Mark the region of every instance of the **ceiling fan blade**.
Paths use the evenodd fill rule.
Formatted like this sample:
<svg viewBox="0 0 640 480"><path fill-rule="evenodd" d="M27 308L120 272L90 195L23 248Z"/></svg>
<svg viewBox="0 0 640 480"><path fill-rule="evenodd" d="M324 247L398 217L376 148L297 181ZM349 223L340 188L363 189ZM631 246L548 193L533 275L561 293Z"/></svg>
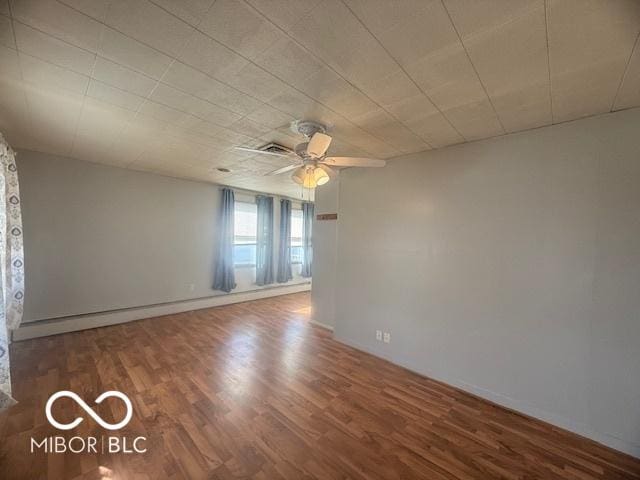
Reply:
<svg viewBox="0 0 640 480"><path fill-rule="evenodd" d="M320 168L327 173L330 179L335 179L338 175L336 171L327 165L320 163L318 163L318 168Z"/></svg>
<svg viewBox="0 0 640 480"><path fill-rule="evenodd" d="M387 164L385 160L357 157L325 157L321 162L325 164L330 166L347 167L383 167Z"/></svg>
<svg viewBox="0 0 640 480"><path fill-rule="evenodd" d="M283 154L265 151L260 150L246 147L235 146L234 149L237 150L249 152L257 154L261 154L274 156L283 157L288 157L292 155L288 154Z"/></svg>
<svg viewBox="0 0 640 480"><path fill-rule="evenodd" d="M300 164L293 164L273 171L266 174L268 176L277 175L288 172L295 169L300 167Z"/></svg>
<svg viewBox="0 0 640 480"><path fill-rule="evenodd" d="M318 132L316 132L312 137L309 142L307 148L307 152L311 157L316 158L321 158L326 152L331 144L332 138L331 136Z"/></svg>

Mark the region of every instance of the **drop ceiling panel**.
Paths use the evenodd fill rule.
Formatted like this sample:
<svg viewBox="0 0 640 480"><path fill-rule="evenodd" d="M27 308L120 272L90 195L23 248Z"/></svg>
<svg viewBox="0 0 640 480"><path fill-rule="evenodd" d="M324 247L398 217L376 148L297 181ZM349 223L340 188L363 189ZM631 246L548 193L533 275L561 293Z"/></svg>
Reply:
<svg viewBox="0 0 640 480"><path fill-rule="evenodd" d="M304 139L288 129L292 119L306 119L328 124L334 139L330 154L385 158L539 126L601 112L640 105L640 54L636 45L640 26L640 3L630 0L411 0L392 2L385 0L15 0L0 0L0 128L15 147L30 148L112 165L278 193L300 196L302 192L287 176L271 177L262 174L283 165L283 160L234 151L236 145L258 146L275 141L291 148ZM220 166L231 169L228 174L215 169Z"/></svg>
<svg viewBox="0 0 640 480"><path fill-rule="evenodd" d="M77 130L77 135L89 138L99 138L104 142L108 140L110 144L117 140L118 136L127 125L134 118L135 113L130 110L112 105L93 98L86 98L83 103Z"/></svg>
<svg viewBox="0 0 640 480"><path fill-rule="evenodd" d="M110 2L107 0L63 0L60 2L100 22L104 21Z"/></svg>
<svg viewBox="0 0 640 480"><path fill-rule="evenodd" d="M622 82L620 86L614 106L614 109L618 109L629 108L635 106L640 105L640 49L639 45L640 35L636 40L635 47L629 62Z"/></svg>
<svg viewBox="0 0 640 480"><path fill-rule="evenodd" d="M144 98L129 92L120 89L94 79L91 79L87 91L87 96L94 99L135 112L138 110L144 101Z"/></svg>
<svg viewBox="0 0 640 480"><path fill-rule="evenodd" d="M397 64L343 3L330 0L325 0L300 22L292 27L291 34L302 44L343 76L358 86L362 84L370 83L374 78L387 75L391 71L397 69Z"/></svg>
<svg viewBox="0 0 640 480"><path fill-rule="evenodd" d="M8 16L0 15L0 45L13 49L16 49L13 30L10 18Z"/></svg>
<svg viewBox="0 0 640 480"><path fill-rule="evenodd" d="M195 30L189 25L163 9L146 0L111 0L104 22L111 27L128 36L171 56L175 56L179 54L187 41Z"/></svg>
<svg viewBox="0 0 640 480"><path fill-rule="evenodd" d="M15 34L18 47L20 51L30 55L55 64L61 67L86 75L90 75L95 59L95 53L90 52L43 33L19 22L15 22Z"/></svg>
<svg viewBox="0 0 640 480"><path fill-rule="evenodd" d="M132 38L122 34L111 28L104 27L101 42L100 55L116 63L156 79L160 78L172 61L170 57Z"/></svg>
<svg viewBox="0 0 640 480"><path fill-rule="evenodd" d="M350 118L372 112L379 108L377 104L370 99L363 93L330 68L323 66L305 79L299 87L301 91L310 97L327 106L340 114Z"/></svg>
<svg viewBox="0 0 640 480"><path fill-rule="evenodd" d="M291 121L295 120L295 118L287 114L276 109L268 104L264 104L246 117L247 119L262 125L275 129L279 127L289 125Z"/></svg>
<svg viewBox="0 0 640 480"><path fill-rule="evenodd" d="M288 30L302 19L322 1L320 0L248 0L248 4L251 5L264 16L269 19L275 24L286 30Z"/></svg>
<svg viewBox="0 0 640 480"><path fill-rule="evenodd" d="M245 66L250 62L226 46L198 31L191 36L182 52L177 56L178 60L199 70L215 78L220 78L226 76L232 76Z"/></svg>
<svg viewBox="0 0 640 480"><path fill-rule="evenodd" d="M100 35L102 29L100 23L93 19L62 3L55 0L10 0L13 17L19 21L67 42L90 51L94 51L98 48Z"/></svg>
<svg viewBox="0 0 640 480"><path fill-rule="evenodd" d="M22 88L22 75L20 67L20 63L18 53L16 50L0 45L0 60L2 67L0 70L0 81L4 84L8 84L18 88Z"/></svg>
<svg viewBox="0 0 640 480"><path fill-rule="evenodd" d="M633 0L600 1L596 0L549 0L547 9L549 37L549 45L554 121L566 121L586 116L610 111L640 28L640 2Z"/></svg>
<svg viewBox="0 0 640 480"><path fill-rule="evenodd" d="M117 88L134 94L143 97L147 97L158 82L154 79L127 67L111 61L105 58L97 56L92 73L92 78Z"/></svg>
<svg viewBox="0 0 640 480"><path fill-rule="evenodd" d="M262 52L255 60L257 64L270 71L277 72L277 77L289 84L299 88L305 84L305 80L323 68L323 63L307 50L285 35L281 34L279 39L275 42L267 49Z"/></svg>
<svg viewBox="0 0 640 480"><path fill-rule="evenodd" d="M272 23L247 3L234 0L217 0L202 20L199 26L200 30L214 39L224 44L247 59L254 59L273 44L283 37L283 33Z"/></svg>
<svg viewBox="0 0 640 480"><path fill-rule="evenodd" d="M154 3L158 5L177 17L189 24L195 26L199 24L205 14L208 12L215 0L154 0Z"/></svg>
<svg viewBox="0 0 640 480"><path fill-rule="evenodd" d="M89 77L39 59L23 53L20 53L20 64L24 81L33 88L36 89L44 95L56 96L59 91L68 91L73 92L79 95L84 95L88 85Z"/></svg>
<svg viewBox="0 0 640 480"><path fill-rule="evenodd" d="M483 0L471 2L467 0L446 0L445 5L456 25L464 46L477 72L502 123L507 131L516 131L548 124L551 120L551 110L544 0Z"/></svg>

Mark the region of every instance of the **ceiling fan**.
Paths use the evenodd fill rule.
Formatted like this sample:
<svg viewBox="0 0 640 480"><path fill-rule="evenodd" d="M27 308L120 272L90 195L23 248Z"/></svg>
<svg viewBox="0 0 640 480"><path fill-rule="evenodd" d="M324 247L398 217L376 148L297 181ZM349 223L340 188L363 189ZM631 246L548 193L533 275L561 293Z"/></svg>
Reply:
<svg viewBox="0 0 640 480"><path fill-rule="evenodd" d="M382 167L386 164L385 160L356 157L327 157L326 153L333 138L326 133L327 129L324 125L311 121L296 121L291 123L291 128L294 132L304 135L307 141L299 144L292 150L270 144L260 149L256 149L238 146L234 149L260 154L273 155L283 157L289 157L293 163L266 174L267 175L277 175L293 171L291 178L297 183L306 188L312 188L327 183L330 179L335 177L336 173L332 167Z"/></svg>

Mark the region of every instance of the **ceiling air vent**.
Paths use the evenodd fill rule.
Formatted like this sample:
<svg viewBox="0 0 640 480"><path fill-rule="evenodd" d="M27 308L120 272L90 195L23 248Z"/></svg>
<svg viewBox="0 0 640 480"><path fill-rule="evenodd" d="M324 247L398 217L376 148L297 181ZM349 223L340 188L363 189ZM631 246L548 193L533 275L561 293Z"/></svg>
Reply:
<svg viewBox="0 0 640 480"><path fill-rule="evenodd" d="M294 152L292 150L284 146L274 143L269 143L258 148L258 150L270 153L286 155Z"/></svg>

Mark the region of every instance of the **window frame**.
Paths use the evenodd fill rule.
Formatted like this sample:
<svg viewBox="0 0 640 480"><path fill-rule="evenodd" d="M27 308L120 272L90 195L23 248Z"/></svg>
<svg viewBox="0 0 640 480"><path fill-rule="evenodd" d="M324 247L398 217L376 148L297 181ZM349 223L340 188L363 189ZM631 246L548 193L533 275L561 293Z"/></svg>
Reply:
<svg viewBox="0 0 640 480"><path fill-rule="evenodd" d="M247 268L256 268L255 258L255 254L253 263L237 263L235 257L235 250L236 246L245 245L253 245L257 253L257 205L254 200L253 202L240 200L235 200L234 211L234 238L233 242L234 254L234 262L233 267L238 269ZM249 205L253 205L256 210L255 237L254 243L236 243L236 234L235 211L235 207L238 203Z"/></svg>
<svg viewBox="0 0 640 480"><path fill-rule="evenodd" d="M302 258L303 258L304 254L304 219L302 213L302 205L298 208L292 205L291 212L291 225L293 225L293 212L297 211L301 212L300 219L301 217L302 223L301 228L300 245L295 245L296 248L302 248ZM291 265L303 265L303 259L302 259L299 261L294 261L292 257L293 255L293 247L294 249L293 241L293 228L291 228L290 235L291 246L290 249L290 255L289 253Z"/></svg>

